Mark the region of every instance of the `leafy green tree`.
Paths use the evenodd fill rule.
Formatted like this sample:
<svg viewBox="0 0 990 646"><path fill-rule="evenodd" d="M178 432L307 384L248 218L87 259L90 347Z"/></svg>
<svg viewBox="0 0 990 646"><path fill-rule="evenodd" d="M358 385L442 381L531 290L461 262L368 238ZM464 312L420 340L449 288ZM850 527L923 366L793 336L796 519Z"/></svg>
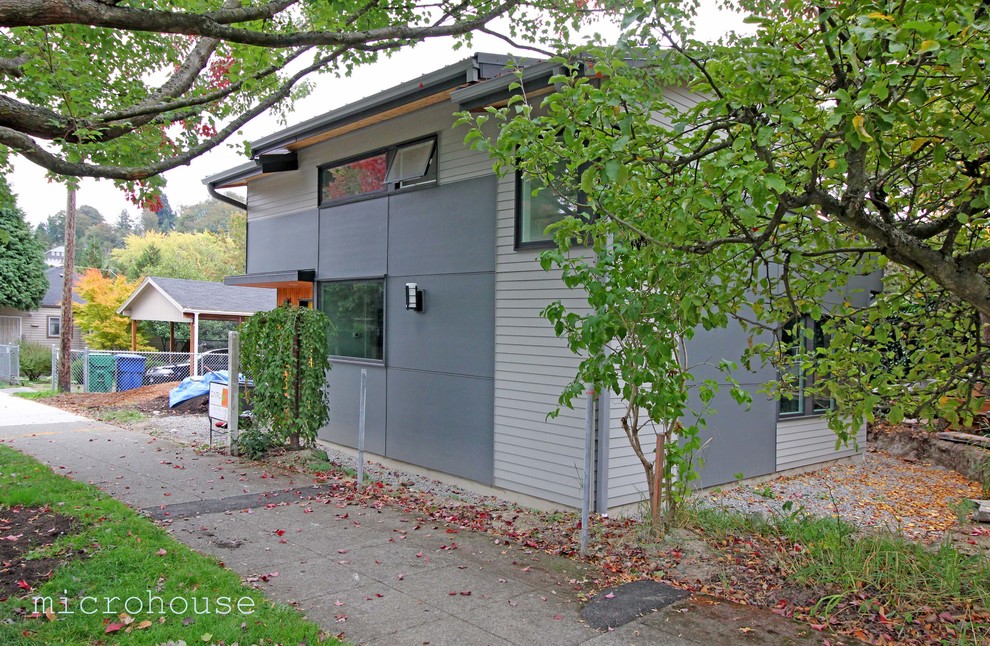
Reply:
<svg viewBox="0 0 990 646"><path fill-rule="evenodd" d="M112 267L132 280L146 276L155 276L213 281L220 281L225 276L242 273L243 267L244 249L229 237L206 232L196 233L162 233L152 231L139 236L131 235L126 238L124 247L111 251Z"/></svg>
<svg viewBox="0 0 990 646"><path fill-rule="evenodd" d="M474 118L477 127L493 119L503 127L490 141L479 128L469 136L494 154L500 171L516 168L542 180L559 196L577 196L594 218L566 220L557 230L558 250L544 259L589 293L588 309L551 306L546 313L575 349L591 351L606 345L628 355L610 361L636 365L639 346L629 343L629 325L609 319L616 304L598 292L622 289L621 309L643 312L639 330L654 345L671 334L665 322L685 308L696 309L672 330L677 335L695 320L705 327L728 325L731 318L751 332L750 345L739 350L744 360L774 360L783 376L797 371L816 376L807 394L838 405L827 414L841 441L873 416L875 406L887 398L894 422L906 415L968 420L976 407L990 349L990 281L987 270L990 263L990 100L990 17L984 1L948 0L937 5L915 0L813 5L793 0L742 0L730 4L748 14L755 33L732 34L711 45L694 39L695 2L620 2L627 29L616 48L592 47L561 63L572 71L554 77L557 93L531 98L522 82L508 106ZM621 373L633 383L617 384L594 362L584 362L575 383L597 380L626 397L654 377L647 371ZM812 334L813 325L791 336L779 331L802 316L817 321L831 341L805 353L780 344L782 339ZM885 292L863 308L843 297L862 283L862 276L885 269ZM692 283L649 278L650 265L659 273L690 267L688 280L706 276L703 296ZM591 240L593 253L563 255L570 239ZM644 413L658 424L668 416L661 402L646 401ZM783 378L769 392L791 397L801 385ZM628 255L596 272L592 266L608 253ZM662 327L656 334L644 328L655 321ZM669 311L652 306L665 297Z"/></svg>
<svg viewBox="0 0 990 646"><path fill-rule="evenodd" d="M231 219L242 211L232 206L211 197L201 202L180 207L175 229L184 232L192 232L207 231L215 233L228 233L230 229Z"/></svg>
<svg viewBox="0 0 990 646"><path fill-rule="evenodd" d="M47 218L45 222L37 225L36 232L46 249L64 244L65 234L65 211L61 210ZM80 245L86 234L91 228L105 223L105 219L97 208L84 204L77 209L76 218L76 230L75 237L77 245Z"/></svg>
<svg viewBox="0 0 990 646"><path fill-rule="evenodd" d="M540 10L558 8L554 0L481 0L469 3L440 4L418 0L379 4L352 1L233 3L222 0L178 0L168 3L124 3L99 0L22 0L0 3L0 22L7 30L0 46L0 90L5 98L4 130L0 130L0 144L59 176L93 176L126 183L136 201L148 205L163 182L158 174L184 164L223 143L254 117L270 110L283 115L295 99L310 91L306 81L311 74L349 75L357 67L429 39L452 37L466 41L474 30L493 31L495 19L505 19L505 38L531 42L546 33L560 33L581 13L575 6L547 15Z"/></svg>
<svg viewBox="0 0 990 646"><path fill-rule="evenodd" d="M33 234L21 211L11 204L0 206L0 307L7 307L19 310L30 310L38 307L48 288L44 258L44 249Z"/></svg>
<svg viewBox="0 0 990 646"><path fill-rule="evenodd" d="M291 448L298 449L302 443L314 443L318 431L329 420L329 402L327 376L331 368L327 351L330 322L320 310L284 305L267 312L258 312L241 326L242 370L254 380L254 388L247 392L256 422L273 433L283 442L287 440Z"/></svg>

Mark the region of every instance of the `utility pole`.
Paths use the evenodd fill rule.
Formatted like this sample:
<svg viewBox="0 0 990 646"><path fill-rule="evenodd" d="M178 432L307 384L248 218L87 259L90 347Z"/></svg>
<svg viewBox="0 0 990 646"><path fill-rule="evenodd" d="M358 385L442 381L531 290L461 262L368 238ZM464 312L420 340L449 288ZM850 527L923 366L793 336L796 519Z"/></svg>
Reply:
<svg viewBox="0 0 990 646"><path fill-rule="evenodd" d="M63 286L61 304L60 339L60 350L58 370L58 389L62 392L71 392L71 350L73 326L73 314L72 310L75 267L76 194L76 189L74 185L70 185L67 190L67 201L65 214L64 239L65 250L63 268Z"/></svg>

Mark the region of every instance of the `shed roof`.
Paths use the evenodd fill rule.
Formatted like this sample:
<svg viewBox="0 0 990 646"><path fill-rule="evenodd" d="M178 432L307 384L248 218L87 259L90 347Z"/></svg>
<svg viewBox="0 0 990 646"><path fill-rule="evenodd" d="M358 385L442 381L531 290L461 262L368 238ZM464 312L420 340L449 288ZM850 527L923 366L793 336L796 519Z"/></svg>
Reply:
<svg viewBox="0 0 990 646"><path fill-rule="evenodd" d="M387 115L406 106L449 100L452 92L462 88L480 85L501 78L506 86L516 79L512 72L518 67L526 68L540 62L534 59L478 52L472 56L424 75L251 142L250 147L256 159L205 178L203 182L209 186L222 188L242 185L245 181L264 175L257 157L265 153L278 150L291 151L319 142L329 132L339 128L358 125L375 116ZM501 85L492 85L493 91L501 90ZM544 64L547 69L558 67Z"/></svg>
<svg viewBox="0 0 990 646"><path fill-rule="evenodd" d="M142 283L120 307L117 313L132 317L132 308L142 299L158 293L174 308L174 314L187 318L196 313L207 318L211 317L226 317L249 316L259 311L274 309L278 303L275 289L230 286L213 282L157 277L148 277ZM176 320L164 318L159 320Z"/></svg>

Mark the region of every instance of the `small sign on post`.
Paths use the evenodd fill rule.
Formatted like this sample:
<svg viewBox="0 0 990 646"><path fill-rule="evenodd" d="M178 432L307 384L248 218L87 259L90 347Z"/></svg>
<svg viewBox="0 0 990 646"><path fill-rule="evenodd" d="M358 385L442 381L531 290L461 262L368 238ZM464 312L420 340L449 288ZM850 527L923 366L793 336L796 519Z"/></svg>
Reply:
<svg viewBox="0 0 990 646"><path fill-rule="evenodd" d="M211 382L210 387L209 396L208 415L212 422L218 421L225 422L229 422L230 398L229 385L217 382Z"/></svg>

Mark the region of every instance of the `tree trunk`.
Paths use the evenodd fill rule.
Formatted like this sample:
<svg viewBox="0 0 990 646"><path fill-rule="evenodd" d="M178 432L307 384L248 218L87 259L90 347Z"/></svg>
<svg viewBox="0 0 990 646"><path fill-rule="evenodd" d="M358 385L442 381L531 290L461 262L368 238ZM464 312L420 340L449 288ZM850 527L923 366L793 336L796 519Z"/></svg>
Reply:
<svg viewBox="0 0 990 646"><path fill-rule="evenodd" d="M62 392L71 392L71 350L73 327L73 313L72 309L75 265L76 196L76 191L75 187L68 187L65 217L63 276L63 286L61 302L60 339L60 349L58 369L58 389Z"/></svg>

